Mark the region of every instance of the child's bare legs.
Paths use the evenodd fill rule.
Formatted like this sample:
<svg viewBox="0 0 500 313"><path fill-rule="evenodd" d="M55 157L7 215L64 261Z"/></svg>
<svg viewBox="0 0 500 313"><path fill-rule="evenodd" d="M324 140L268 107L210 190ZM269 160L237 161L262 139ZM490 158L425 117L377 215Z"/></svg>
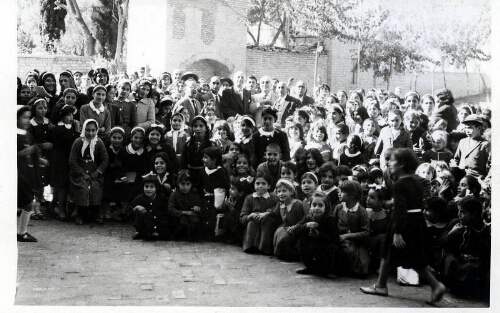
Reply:
<svg viewBox="0 0 500 313"><path fill-rule="evenodd" d="M32 203L28 204L26 207L21 210L21 214L19 218L19 222L17 234L17 239L18 241L27 242L37 242L36 238L33 237L27 233L27 228L34 205L33 201Z"/></svg>
<svg viewBox="0 0 500 313"><path fill-rule="evenodd" d="M387 282L389 275L389 263L387 259L386 258L382 258L380 264L379 270L379 274L377 282L375 286L381 288L386 288L387 286Z"/></svg>
<svg viewBox="0 0 500 313"><path fill-rule="evenodd" d="M361 287L360 289L363 293L370 294L385 296L388 296L387 282L389 274L389 260L385 258L382 258L380 263L379 274L377 282L375 285L368 287Z"/></svg>
<svg viewBox="0 0 500 313"><path fill-rule="evenodd" d="M58 208L59 208L58 212L60 219L64 219L68 216L66 207L67 201L67 189L65 188L54 188L54 196L58 195L57 196Z"/></svg>
<svg viewBox="0 0 500 313"><path fill-rule="evenodd" d="M441 300L446 290L446 287L433 276L428 266L419 269L415 269L421 279L427 283L431 287L432 291L431 298L429 302L433 303L437 302Z"/></svg>

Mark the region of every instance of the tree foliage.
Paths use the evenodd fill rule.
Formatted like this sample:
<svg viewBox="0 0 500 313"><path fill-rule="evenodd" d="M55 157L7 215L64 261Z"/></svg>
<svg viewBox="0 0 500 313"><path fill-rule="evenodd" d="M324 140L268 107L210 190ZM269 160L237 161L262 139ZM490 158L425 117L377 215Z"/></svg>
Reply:
<svg viewBox="0 0 500 313"><path fill-rule="evenodd" d="M434 44L442 53L445 58L457 61L460 64L464 64L468 61L474 60L481 61L489 61L491 57L490 53L484 48L490 45L489 44L491 29L490 23L491 19L489 11L484 11L479 20L466 23L459 21L454 21L450 26L448 31L443 33L437 33L434 39Z"/></svg>
<svg viewBox="0 0 500 313"><path fill-rule="evenodd" d="M42 37L45 38L45 49L48 51L52 51L54 48L54 41L59 40L66 29L65 24L65 18L67 14L66 10L60 8L56 3L56 1L65 5L67 1L63 0L41 0L40 7L40 29Z"/></svg>
<svg viewBox="0 0 500 313"><path fill-rule="evenodd" d="M362 0L339 0L335 1L327 0L313 0L309 1L297 0L289 0L291 11L291 17L294 21L294 28L302 30L302 31L322 39L329 38L335 38L343 40L353 39L353 29L356 19L356 9Z"/></svg>
<svg viewBox="0 0 500 313"><path fill-rule="evenodd" d="M426 65L431 60L422 49L422 37L419 32L406 25L402 25L394 26L390 24L389 11L378 8L371 8L364 16L369 18L356 19L356 26L352 28L358 33L352 34L351 42L357 42L360 46L360 58L359 63L360 69L364 71L373 70L374 77L382 77L385 82L389 82L390 77L396 73L411 72L420 73Z"/></svg>
<svg viewBox="0 0 500 313"><path fill-rule="evenodd" d="M91 20L92 20L91 26L92 32L96 39L98 44L96 48L99 55L112 59L115 57L117 42L118 24L117 15L117 9L115 5L116 0L99 0L99 5L92 6Z"/></svg>

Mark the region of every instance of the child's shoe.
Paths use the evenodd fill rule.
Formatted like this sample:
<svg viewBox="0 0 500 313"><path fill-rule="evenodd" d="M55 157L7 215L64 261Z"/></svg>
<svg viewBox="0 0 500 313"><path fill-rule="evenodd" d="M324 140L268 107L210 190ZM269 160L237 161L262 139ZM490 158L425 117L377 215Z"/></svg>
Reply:
<svg viewBox="0 0 500 313"><path fill-rule="evenodd" d="M17 235L17 241L22 242L37 242L37 239L28 233L27 232L22 235L18 234Z"/></svg>

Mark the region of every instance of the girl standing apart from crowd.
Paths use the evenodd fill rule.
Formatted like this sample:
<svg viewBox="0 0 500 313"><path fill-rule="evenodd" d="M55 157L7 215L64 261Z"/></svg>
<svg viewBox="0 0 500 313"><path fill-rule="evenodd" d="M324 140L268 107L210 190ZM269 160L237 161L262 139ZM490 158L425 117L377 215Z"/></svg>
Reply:
<svg viewBox="0 0 500 313"><path fill-rule="evenodd" d="M30 125L30 108L27 106L18 106L17 111L17 158L18 180L17 207L22 210L20 215L17 236L17 241L24 242L37 242L36 238L32 236L27 232L27 228L33 208L36 204L36 200L34 192L36 182L39 181L35 170L34 163L39 162L38 155L40 148L36 145L31 145L31 136L27 130Z"/></svg>
<svg viewBox="0 0 500 313"><path fill-rule="evenodd" d="M425 220L422 212L423 200L423 190L418 179L413 176L418 164L418 159L410 148L408 149L398 149L392 153L389 164L390 172L397 178L393 185L394 205L394 210L391 214L387 236L382 250L378 281L373 286L360 288L363 293L388 296L387 282L389 274L389 260L398 265L416 270L420 278L429 284L432 290L431 297L428 303L433 304L441 300L446 290L445 286L434 278L429 269L426 258L429 254L427 241L427 232Z"/></svg>

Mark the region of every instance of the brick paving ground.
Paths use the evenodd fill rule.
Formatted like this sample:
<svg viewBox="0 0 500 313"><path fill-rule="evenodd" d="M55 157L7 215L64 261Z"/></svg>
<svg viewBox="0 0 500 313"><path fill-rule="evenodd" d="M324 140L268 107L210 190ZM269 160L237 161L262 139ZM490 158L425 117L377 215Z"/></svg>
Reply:
<svg viewBox="0 0 500 313"><path fill-rule="evenodd" d="M359 307L428 307L424 302L429 296L429 287L399 287L391 277L389 284L390 297L380 297L361 294L359 287L375 283L375 274L364 280L348 278L329 279L305 275L298 275L294 272L302 264L284 262L272 257L257 255L248 255L242 252L240 247L220 243L206 242L197 243L158 241L150 242L134 241L130 238L134 231L132 226L114 223L79 226L52 220L30 222L29 231L39 239L39 243L18 243L19 251L17 281L16 305L125 306L225 306ZM462 299L446 294L439 307L461 308L466 307L477 308L488 307L488 302Z"/></svg>

